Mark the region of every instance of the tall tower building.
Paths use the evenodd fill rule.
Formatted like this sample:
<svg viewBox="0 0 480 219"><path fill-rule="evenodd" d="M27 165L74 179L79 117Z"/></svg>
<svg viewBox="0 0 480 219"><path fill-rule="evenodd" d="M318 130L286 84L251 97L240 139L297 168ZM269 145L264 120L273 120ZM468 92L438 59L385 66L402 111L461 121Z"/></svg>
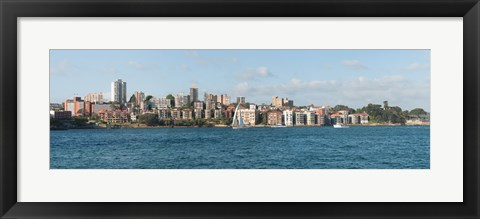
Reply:
<svg viewBox="0 0 480 219"><path fill-rule="evenodd" d="M190 100L191 102L195 102L199 100L198 97L198 89L194 83L192 86L192 88L190 88Z"/></svg>
<svg viewBox="0 0 480 219"><path fill-rule="evenodd" d="M120 79L118 79L118 80L111 83L111 101L113 102L117 102L122 104L126 103L126 82L125 82Z"/></svg>
<svg viewBox="0 0 480 219"><path fill-rule="evenodd" d="M134 94L135 98L135 105L138 106L142 106L144 102L143 102L145 98L145 94L144 93L140 91L136 91Z"/></svg>

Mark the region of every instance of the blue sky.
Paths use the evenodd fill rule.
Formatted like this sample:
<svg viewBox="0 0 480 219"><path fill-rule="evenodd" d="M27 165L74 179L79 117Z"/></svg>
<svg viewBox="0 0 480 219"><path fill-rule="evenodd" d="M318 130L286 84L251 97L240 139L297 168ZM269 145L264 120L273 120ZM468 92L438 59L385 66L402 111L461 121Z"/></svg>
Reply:
<svg viewBox="0 0 480 219"><path fill-rule="evenodd" d="M419 107L430 110L430 50L50 50L50 94L51 102L61 102L75 95L82 97L88 93L103 92L105 98L110 99L110 83L118 78L127 82L127 94L128 98L136 91L142 91L149 95L160 97L181 92L188 93L192 84L196 84L202 99L204 92L219 94L227 93L234 102L235 96L245 96L247 102L262 103L270 103L272 96L286 97L295 101L295 105L333 105L341 104L356 108L372 103L381 103L387 99L390 105L410 110Z"/></svg>

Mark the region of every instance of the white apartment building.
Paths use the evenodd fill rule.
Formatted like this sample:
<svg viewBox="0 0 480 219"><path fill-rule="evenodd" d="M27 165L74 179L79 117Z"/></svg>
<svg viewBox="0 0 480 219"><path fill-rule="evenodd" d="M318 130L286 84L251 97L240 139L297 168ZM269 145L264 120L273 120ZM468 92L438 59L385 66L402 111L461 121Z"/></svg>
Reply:
<svg viewBox="0 0 480 219"><path fill-rule="evenodd" d="M290 110L284 110L283 113L283 118L285 126L293 126L293 112Z"/></svg>
<svg viewBox="0 0 480 219"><path fill-rule="evenodd" d="M127 89L126 82L125 82L120 79L118 79L118 80L111 83L111 101L114 102L122 103L122 104L127 102L126 97L126 93Z"/></svg>

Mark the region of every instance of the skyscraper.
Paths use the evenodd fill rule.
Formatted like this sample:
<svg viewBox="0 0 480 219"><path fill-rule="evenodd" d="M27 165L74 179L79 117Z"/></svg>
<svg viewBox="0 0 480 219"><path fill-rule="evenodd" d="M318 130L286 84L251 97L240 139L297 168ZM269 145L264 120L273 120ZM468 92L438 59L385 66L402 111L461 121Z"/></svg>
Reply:
<svg viewBox="0 0 480 219"><path fill-rule="evenodd" d="M125 82L120 79L118 79L118 80L111 83L111 101L121 103L121 104L126 103L126 82Z"/></svg>
<svg viewBox="0 0 480 219"><path fill-rule="evenodd" d="M193 102L200 100L198 98L198 89L195 84L191 86L193 87L191 88L190 89L190 101Z"/></svg>

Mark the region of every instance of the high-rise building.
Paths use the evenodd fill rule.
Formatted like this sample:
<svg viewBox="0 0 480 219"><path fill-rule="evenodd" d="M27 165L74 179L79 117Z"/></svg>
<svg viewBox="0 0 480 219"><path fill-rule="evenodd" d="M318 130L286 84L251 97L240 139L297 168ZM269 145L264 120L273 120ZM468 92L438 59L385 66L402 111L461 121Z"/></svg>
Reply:
<svg viewBox="0 0 480 219"><path fill-rule="evenodd" d="M217 95L212 94L208 93L205 93L204 96L204 100L205 102L210 101L214 101L216 104L217 100Z"/></svg>
<svg viewBox="0 0 480 219"><path fill-rule="evenodd" d="M272 97L272 106L277 107L286 106L290 106L289 104L290 100L289 102L288 98L281 98L277 96L273 96L275 97ZM293 105L293 100L292 102L292 107Z"/></svg>
<svg viewBox="0 0 480 219"><path fill-rule="evenodd" d="M230 103L230 97L228 95L224 94L222 94L218 99L217 97L217 102L219 102L224 105L229 105Z"/></svg>
<svg viewBox="0 0 480 219"><path fill-rule="evenodd" d="M287 106L292 107L294 106L294 101L292 100L288 100Z"/></svg>
<svg viewBox="0 0 480 219"><path fill-rule="evenodd" d="M140 106L142 109L143 107L145 96L145 94L144 93L140 91L136 91L134 94L135 98L135 106Z"/></svg>
<svg viewBox="0 0 480 219"><path fill-rule="evenodd" d="M126 89L127 91L126 83L120 79L118 79L118 80L111 83L111 101L121 103L121 104L126 103Z"/></svg>
<svg viewBox="0 0 480 219"><path fill-rule="evenodd" d="M183 93L179 93L174 97L175 99L175 107L184 107L189 105L190 101L190 95L184 95Z"/></svg>
<svg viewBox="0 0 480 219"><path fill-rule="evenodd" d="M275 96L273 97L272 98L272 106L277 107L281 106L282 104L282 98L277 97L279 96Z"/></svg>
<svg viewBox="0 0 480 219"><path fill-rule="evenodd" d="M85 96L84 99L85 102L98 103L102 103L103 101L103 93L101 92L97 93L90 93Z"/></svg>
<svg viewBox="0 0 480 219"><path fill-rule="evenodd" d="M237 97L237 102L235 103L239 104L243 104L247 102L245 102L245 97L241 96L239 97Z"/></svg>
<svg viewBox="0 0 480 219"><path fill-rule="evenodd" d="M195 85L193 85L191 89L190 87L190 101L193 102L200 100L198 98L198 87L197 89Z"/></svg>

